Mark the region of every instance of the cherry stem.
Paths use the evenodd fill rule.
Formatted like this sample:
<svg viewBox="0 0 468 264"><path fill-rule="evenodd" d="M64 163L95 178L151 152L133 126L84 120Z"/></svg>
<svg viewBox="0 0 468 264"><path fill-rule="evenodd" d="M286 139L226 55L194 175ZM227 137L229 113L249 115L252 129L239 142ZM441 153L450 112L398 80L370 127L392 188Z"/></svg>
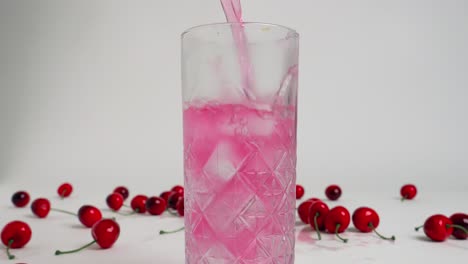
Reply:
<svg viewBox="0 0 468 264"><path fill-rule="evenodd" d="M61 193L60 198L63 200L65 197L65 193L68 191L65 190Z"/></svg>
<svg viewBox="0 0 468 264"><path fill-rule="evenodd" d="M56 250L55 255L61 255L75 253L80 251L89 247L95 243L97 242L94 239L93 241L77 249L68 251L64 251Z"/></svg>
<svg viewBox="0 0 468 264"><path fill-rule="evenodd" d="M406 195L401 197L401 202L405 202L403 201L407 200L408 196Z"/></svg>
<svg viewBox="0 0 468 264"><path fill-rule="evenodd" d="M321 234L318 226L317 219L319 217L320 213L317 212L314 217L314 225L318 238L318 240L321 240Z"/></svg>
<svg viewBox="0 0 468 264"><path fill-rule="evenodd" d="M174 230L170 231L160 230L159 233L160 235L169 234L176 233L181 231L185 229L185 227L181 227L181 228Z"/></svg>
<svg viewBox="0 0 468 264"><path fill-rule="evenodd" d="M10 260L15 259L15 256L11 254L10 255L10 250L13 243L14 243L14 239L13 241L12 239L8 241L8 245L6 249L6 251L7 255Z"/></svg>
<svg viewBox="0 0 468 264"><path fill-rule="evenodd" d="M338 231L341 226L341 224L337 224L336 226L335 233L336 237L340 239L343 243L347 243L348 241L348 239L344 238L339 235Z"/></svg>
<svg viewBox="0 0 468 264"><path fill-rule="evenodd" d="M422 225L414 228L415 230L416 231L420 231L418 230L424 227L424 225Z"/></svg>
<svg viewBox="0 0 468 264"><path fill-rule="evenodd" d="M395 240L395 236L387 237L384 236L379 233L376 229L372 223L371 221L368 225L377 236L384 240L396 241Z"/></svg>
<svg viewBox="0 0 468 264"><path fill-rule="evenodd" d="M75 216L79 216L75 213L73 213L65 210L53 208L49 209L52 211L53 211L67 214Z"/></svg>
<svg viewBox="0 0 468 264"><path fill-rule="evenodd" d="M131 206L124 204L123 203L123 207L131 208Z"/></svg>
<svg viewBox="0 0 468 264"><path fill-rule="evenodd" d="M468 230L463 226L454 224L448 224L446 225L448 229L449 228L452 227L453 228L462 230L465 234L468 234Z"/></svg>

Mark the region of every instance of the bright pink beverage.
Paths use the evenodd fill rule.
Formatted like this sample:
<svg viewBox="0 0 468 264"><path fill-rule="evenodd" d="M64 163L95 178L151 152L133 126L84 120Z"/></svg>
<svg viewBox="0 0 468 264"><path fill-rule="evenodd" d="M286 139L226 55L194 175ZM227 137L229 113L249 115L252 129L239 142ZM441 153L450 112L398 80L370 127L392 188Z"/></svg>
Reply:
<svg viewBox="0 0 468 264"><path fill-rule="evenodd" d="M186 263L223 263L250 264L275 263L290 264L294 262L295 185L296 143L296 112L293 106L274 106L269 110L237 104L214 104L188 105L184 111L185 182L186 186L185 220L186 226Z"/></svg>

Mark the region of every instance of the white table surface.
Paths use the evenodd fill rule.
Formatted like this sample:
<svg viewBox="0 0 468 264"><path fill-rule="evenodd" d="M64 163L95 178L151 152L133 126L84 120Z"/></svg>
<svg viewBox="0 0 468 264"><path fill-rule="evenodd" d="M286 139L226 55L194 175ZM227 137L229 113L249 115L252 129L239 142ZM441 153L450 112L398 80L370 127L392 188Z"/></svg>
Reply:
<svg viewBox="0 0 468 264"><path fill-rule="evenodd" d="M359 206L371 206L380 213L381 221L379 229L382 234L394 235L398 238L394 243L381 240L374 235L357 233L351 230L342 235L350 239L347 244L341 243L331 235L324 235L322 241L317 241L315 235L308 226L298 225L296 239L296 263L449 263L463 263L468 257L468 242L451 239L443 243L436 243L428 241L422 232L416 233L413 228L423 223L429 215L437 213L450 214L457 211L468 211L468 193L452 193L448 192L432 193L420 193L415 201L400 202L397 194L389 192L359 193L345 193L338 202L329 202L329 206L343 205L352 211ZM0 253L0 263L58 264L69 263L111 263L115 264L140 263L162 263L166 264L184 263L184 233L161 236L157 233L161 229L174 229L183 226L183 219L168 215L157 217L147 215L117 216L121 229L121 236L113 248L106 250L101 250L96 246L77 254L58 256L53 256L56 249L66 250L75 248L91 241L90 230L81 226L77 219L68 215L51 212L47 219L39 219L33 216L29 208L21 209L14 208L10 201L11 194L19 189L20 185L3 184L0 188L0 223L2 227L8 222L14 220L23 220L30 224L33 231L32 239L25 249L12 251L18 258L9 262L3 249ZM55 196L54 188L41 186L30 187L29 191L34 198L40 195L50 198L54 207L75 211L83 203L91 203L101 208L106 208L104 200L109 188L95 186L78 190L68 199L62 201ZM116 216L113 212L103 209L104 216Z"/></svg>

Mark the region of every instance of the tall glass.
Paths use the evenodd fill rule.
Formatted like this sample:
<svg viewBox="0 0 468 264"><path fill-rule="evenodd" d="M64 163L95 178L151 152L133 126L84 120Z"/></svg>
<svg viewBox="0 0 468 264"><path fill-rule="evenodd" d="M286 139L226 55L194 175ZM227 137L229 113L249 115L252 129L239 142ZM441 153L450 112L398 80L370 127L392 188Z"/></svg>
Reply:
<svg viewBox="0 0 468 264"><path fill-rule="evenodd" d="M186 263L191 264L200 263L247 264L278 263L290 264L294 262L295 191L298 53L299 36L294 30L278 25L255 23L234 24L222 23L193 27L182 34L182 80L183 94L185 199Z"/></svg>

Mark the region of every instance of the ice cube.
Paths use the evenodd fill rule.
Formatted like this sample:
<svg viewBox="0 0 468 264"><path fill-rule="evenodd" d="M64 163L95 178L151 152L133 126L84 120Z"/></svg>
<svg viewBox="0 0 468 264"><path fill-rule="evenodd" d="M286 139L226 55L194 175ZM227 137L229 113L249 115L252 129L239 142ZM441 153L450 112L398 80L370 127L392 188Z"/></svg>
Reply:
<svg viewBox="0 0 468 264"><path fill-rule="evenodd" d="M213 151L211 155L205 164L203 169L210 178L212 180L216 181L220 180L227 181L235 175L236 171L236 164L239 158L235 154L232 148L228 142L219 142Z"/></svg>

